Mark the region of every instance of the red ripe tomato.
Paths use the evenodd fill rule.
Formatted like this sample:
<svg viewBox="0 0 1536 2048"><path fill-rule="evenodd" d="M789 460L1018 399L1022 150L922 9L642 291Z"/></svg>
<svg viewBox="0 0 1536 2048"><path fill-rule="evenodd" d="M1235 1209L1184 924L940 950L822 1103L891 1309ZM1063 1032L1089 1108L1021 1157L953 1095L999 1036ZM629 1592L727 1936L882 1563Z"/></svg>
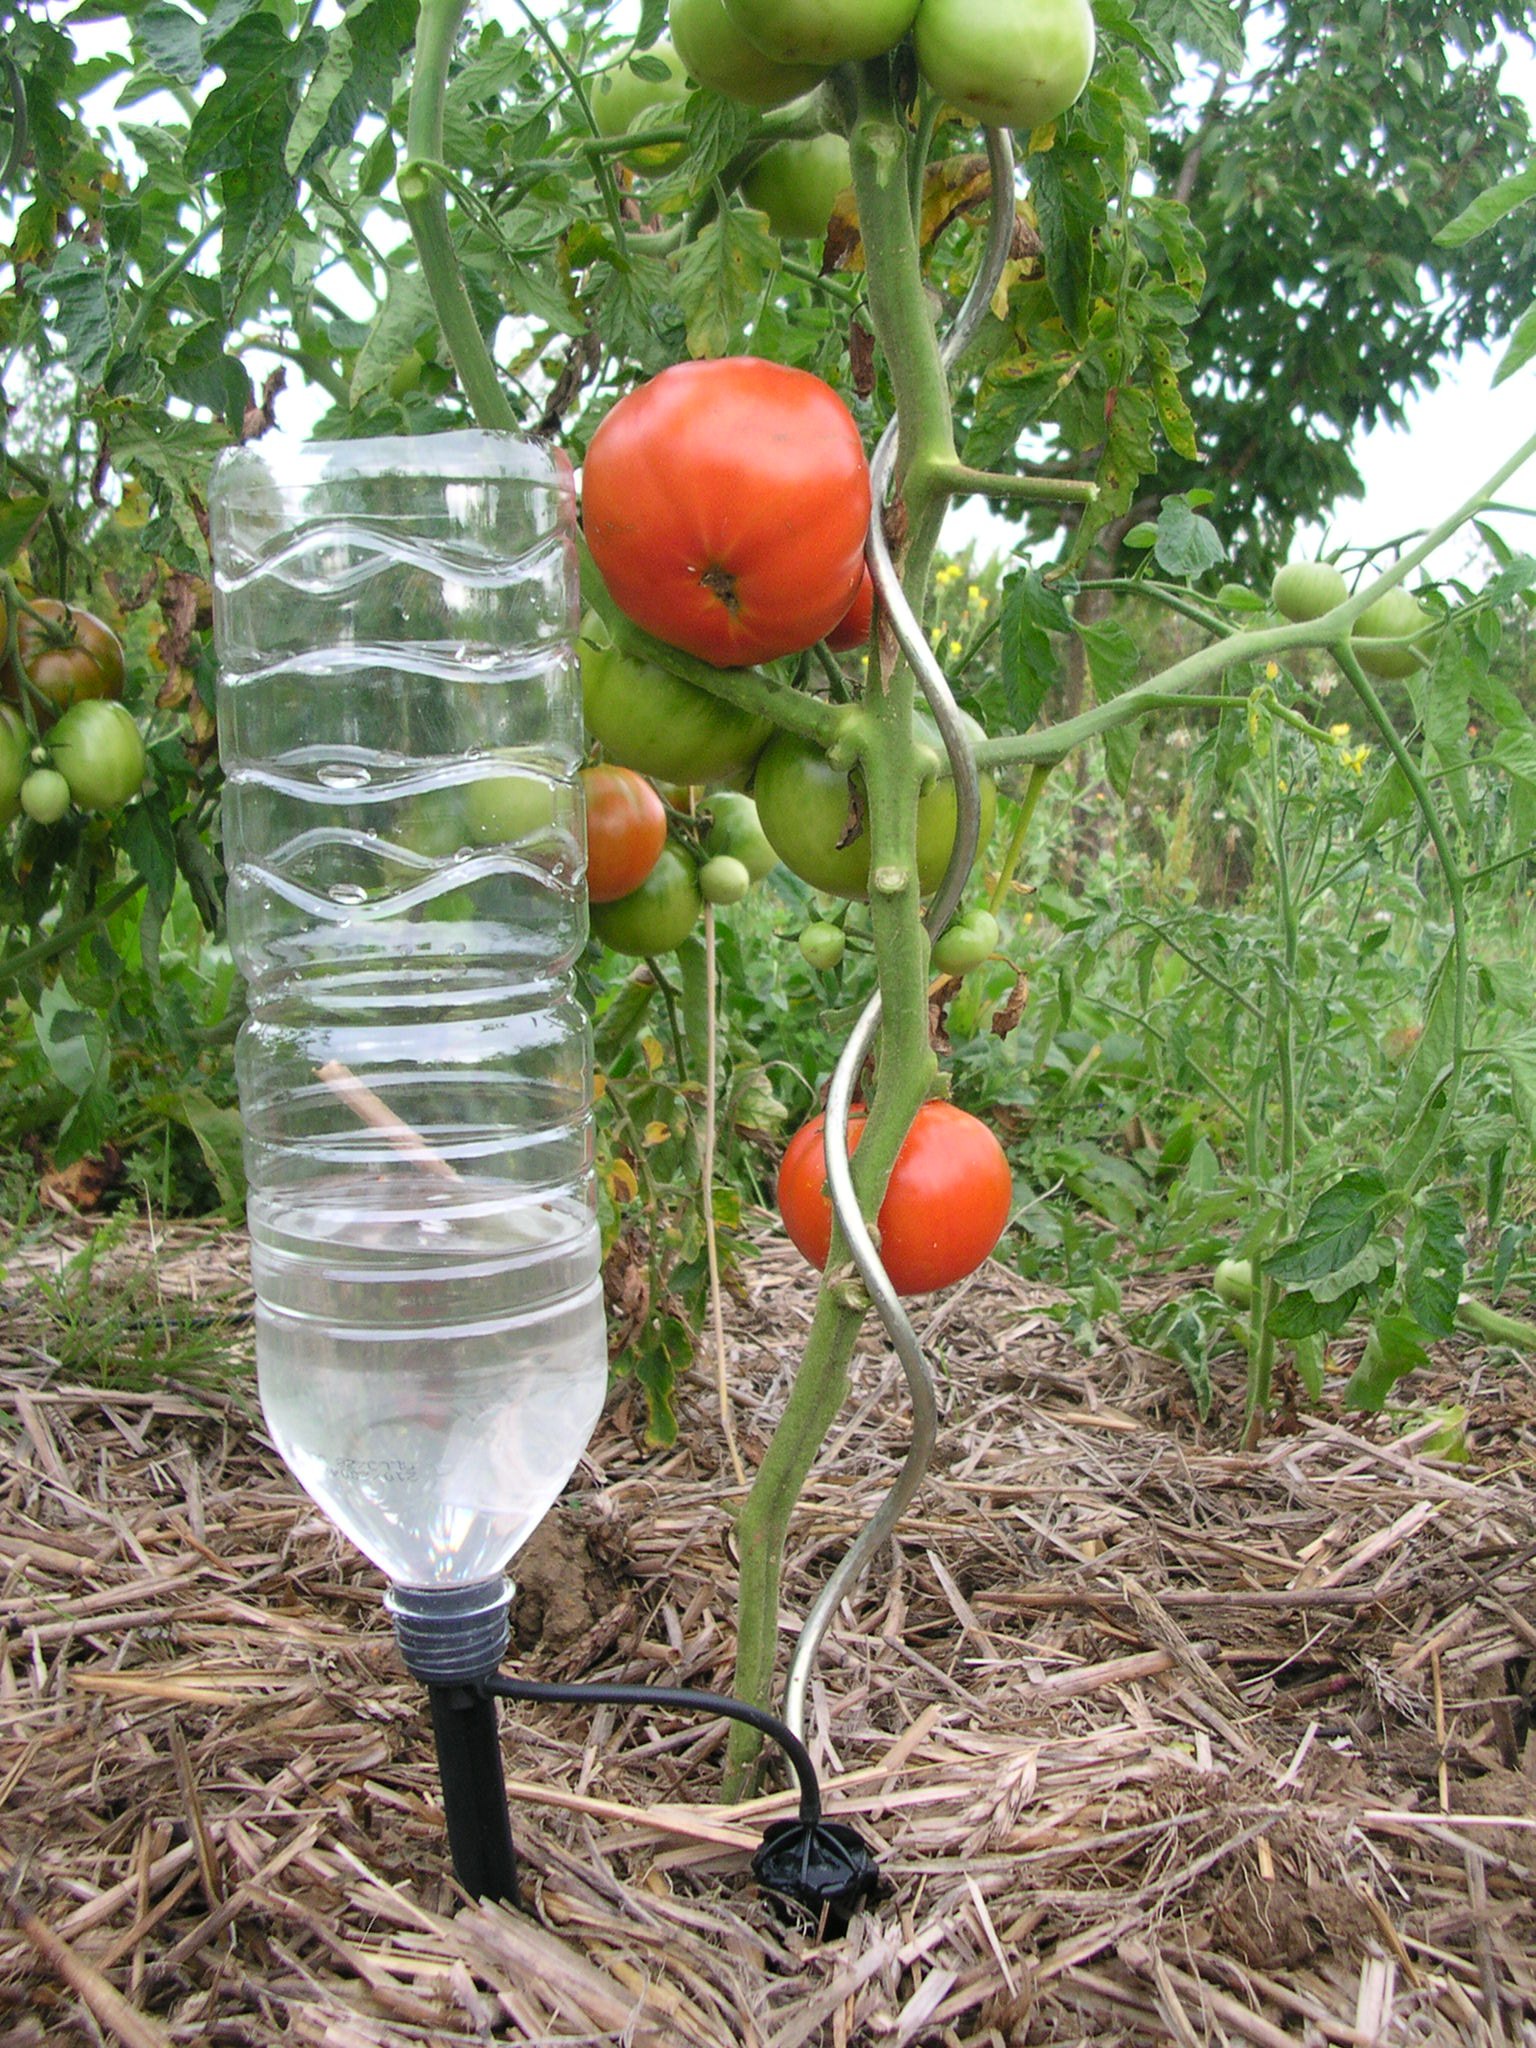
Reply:
<svg viewBox="0 0 1536 2048"><path fill-rule="evenodd" d="M748 357L676 364L625 396L602 421L588 450L583 475L583 526L594 561L615 601L632 620L656 637L718 666L745 666L804 650L837 626L857 594L870 508L869 476L859 431L841 398L823 381L804 371Z"/></svg>
<svg viewBox="0 0 1536 2048"><path fill-rule="evenodd" d="M666 811L658 794L650 783L629 768L603 763L581 770L586 809L588 857L587 866L589 900L599 904L615 901L636 891L656 866L666 840Z"/></svg>
<svg viewBox="0 0 1536 2048"><path fill-rule="evenodd" d="M947 1287L974 1271L991 1253L1006 1226L1012 1201L1012 1178L1004 1152L993 1132L980 1120L946 1101L929 1101L921 1107L896 1160L878 1216L880 1256L898 1293L906 1295ZM832 1210L825 1184L824 1118L819 1115L797 1132L784 1153L777 1184L777 1201L786 1230L800 1252L817 1268L825 1267L831 1240ZM856 1149L864 1131L863 1114L849 1116L849 1153Z"/></svg>
<svg viewBox="0 0 1536 2048"><path fill-rule="evenodd" d="M840 623L825 636L828 647L835 651L848 651L864 647L869 639L873 616L875 594L872 577L866 561L858 589L852 604Z"/></svg>

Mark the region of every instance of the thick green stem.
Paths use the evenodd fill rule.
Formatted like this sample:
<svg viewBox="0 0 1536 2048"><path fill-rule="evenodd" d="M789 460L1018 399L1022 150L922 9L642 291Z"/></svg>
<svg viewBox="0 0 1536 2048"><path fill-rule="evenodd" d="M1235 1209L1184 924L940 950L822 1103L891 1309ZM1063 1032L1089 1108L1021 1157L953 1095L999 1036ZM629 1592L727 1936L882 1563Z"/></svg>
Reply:
<svg viewBox="0 0 1536 2048"><path fill-rule="evenodd" d="M872 675L863 714L833 710L864 780L870 850L870 914L883 1008L874 1095L851 1169L862 1215L875 1219L890 1171L915 1114L932 1087L936 1064L929 1042L926 991L928 956L916 863L916 812L920 777L912 740L914 680L906 664L894 661ZM909 205L908 137L892 99L887 65L862 66L850 144L874 325L896 395L901 439L896 475L904 497L907 589L922 589L948 497L932 472L955 458L947 386L923 283L918 243ZM791 1513L846 1394L848 1360L867 1307L840 1229L835 1231L812 1330L792 1394L742 1510L737 1697L762 1705L771 1697L781 1564ZM731 1731L724 1796L737 1797L750 1777L761 1739L739 1726Z"/></svg>
<svg viewBox="0 0 1536 2048"><path fill-rule="evenodd" d="M489 430L516 431L519 425L471 306L450 233L441 188L428 166L442 162L447 78L454 42L468 0L424 0L420 15L407 123L407 159L398 176L398 192L416 245L423 275L447 346L476 421Z"/></svg>
<svg viewBox="0 0 1536 2048"><path fill-rule="evenodd" d="M952 496L977 495L1033 503L1088 504L1097 496L1097 486L1089 481L981 471L957 461L936 467L932 475Z"/></svg>

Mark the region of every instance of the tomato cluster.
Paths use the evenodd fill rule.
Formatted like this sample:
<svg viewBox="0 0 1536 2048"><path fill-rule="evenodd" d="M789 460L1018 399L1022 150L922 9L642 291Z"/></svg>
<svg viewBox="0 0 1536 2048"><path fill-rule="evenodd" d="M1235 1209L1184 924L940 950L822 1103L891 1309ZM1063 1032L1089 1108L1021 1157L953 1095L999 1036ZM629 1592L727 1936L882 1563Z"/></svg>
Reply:
<svg viewBox="0 0 1536 2048"><path fill-rule="evenodd" d="M136 721L120 701L125 681L124 651L115 633L94 614L56 599L39 597L24 600L16 621L15 657L0 667L0 709L0 830L22 813L39 826L57 823L72 806L89 811L114 812L139 792L146 768L145 748Z"/></svg>

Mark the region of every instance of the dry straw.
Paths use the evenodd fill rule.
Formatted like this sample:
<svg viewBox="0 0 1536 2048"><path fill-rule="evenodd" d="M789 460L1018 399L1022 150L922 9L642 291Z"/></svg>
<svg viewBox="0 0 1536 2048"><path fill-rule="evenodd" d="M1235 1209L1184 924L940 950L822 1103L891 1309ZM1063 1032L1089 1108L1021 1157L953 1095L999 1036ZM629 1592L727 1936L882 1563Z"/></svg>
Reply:
<svg viewBox="0 0 1536 2048"><path fill-rule="evenodd" d="M398 2048L509 2041L735 2048L1008 2048L1022 2042L1511 2043L1536 2040L1536 1792L1527 1739L1536 1626L1532 1384L1524 1368L1445 1350L1445 1389L1470 1400L1473 1461L1451 1467L1385 1424L1291 1418L1255 1457L1198 1428L1175 1370L1125 1344L1081 1358L1039 1292L991 1270L929 1312L948 1395L939 1459L881 1579L833 1627L810 1705L830 1806L876 1842L894 1895L835 1945L781 1923L745 1875L762 1823L794 1803L773 1784L747 1808L713 1806L724 1730L636 1712L516 1709L503 1727L532 1915L475 1906L452 1889L421 1693L398 1668L375 1576L326 1529L259 1437L244 1378L229 1392L106 1393L68 1384L51 1362L46 1307L17 1255L4 1308L0 1555L6 1628L0 1674L0 2042ZM733 1489L706 1367L685 1394L682 1446L648 1452L636 1403L622 1393L564 1505L525 1558L517 1625L528 1675L730 1684ZM899 1376L875 1347L795 1526L784 1637L902 1457ZM804 1272L774 1250L749 1265L726 1325L738 1425L750 1459L781 1403L810 1305ZM245 1329L239 1239L189 1231L156 1240L158 1285Z"/></svg>

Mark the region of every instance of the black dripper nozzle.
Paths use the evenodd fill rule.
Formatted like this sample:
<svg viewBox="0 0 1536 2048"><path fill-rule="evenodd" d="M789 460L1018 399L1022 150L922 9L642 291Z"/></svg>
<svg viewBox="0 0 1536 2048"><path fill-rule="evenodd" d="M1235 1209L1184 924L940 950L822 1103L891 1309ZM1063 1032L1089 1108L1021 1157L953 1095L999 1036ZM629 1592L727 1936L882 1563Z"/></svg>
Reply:
<svg viewBox="0 0 1536 2048"><path fill-rule="evenodd" d="M844 1933L854 1913L880 1896L885 1888L871 1850L852 1826L822 1817L819 1783L812 1758L802 1742L777 1717L727 1696L685 1688L599 1683L556 1684L510 1679L498 1673L479 1682L486 1693L514 1700L565 1704L595 1702L710 1714L741 1721L761 1731L781 1747L795 1772L800 1790L799 1816L770 1823L750 1866L757 1883L805 1913L833 1937Z"/></svg>
<svg viewBox="0 0 1536 2048"><path fill-rule="evenodd" d="M885 1885L869 1847L855 1829L844 1823L819 1818L808 1820L802 1816L771 1823L752 1862L753 1875L762 1886L804 1910L829 1936L842 1936L854 1914L883 1895Z"/></svg>

